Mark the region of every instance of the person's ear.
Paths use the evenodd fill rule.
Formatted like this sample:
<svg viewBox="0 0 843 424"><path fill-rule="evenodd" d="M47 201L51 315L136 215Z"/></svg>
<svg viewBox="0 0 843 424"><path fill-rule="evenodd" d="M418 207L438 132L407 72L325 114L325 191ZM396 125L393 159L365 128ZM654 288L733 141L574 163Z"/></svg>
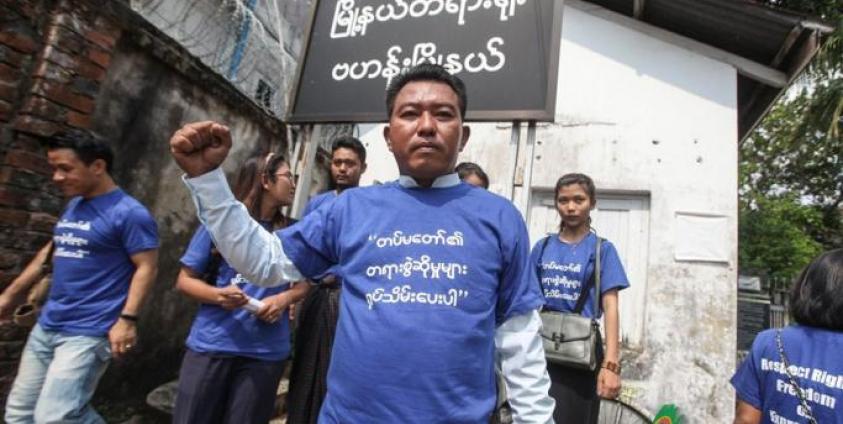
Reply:
<svg viewBox="0 0 843 424"><path fill-rule="evenodd" d="M459 151L461 153L467 144L470 136L471 130L470 132L470 127L466 125L463 125L462 130L462 138L460 142Z"/></svg>
<svg viewBox="0 0 843 424"><path fill-rule="evenodd" d="M393 152L392 145L390 137L390 129L389 125L386 125L383 130L383 136L386 143L390 152Z"/></svg>
<svg viewBox="0 0 843 424"><path fill-rule="evenodd" d="M264 172L260 177L261 181L261 185L263 188L264 189L268 190L270 187L270 182L268 176Z"/></svg>
<svg viewBox="0 0 843 424"><path fill-rule="evenodd" d="M367 166L366 162L361 165L361 169L360 173L361 175L366 172Z"/></svg>
<svg viewBox="0 0 843 424"><path fill-rule="evenodd" d="M104 159L95 159L88 167L95 175L99 176L107 172L107 165Z"/></svg>

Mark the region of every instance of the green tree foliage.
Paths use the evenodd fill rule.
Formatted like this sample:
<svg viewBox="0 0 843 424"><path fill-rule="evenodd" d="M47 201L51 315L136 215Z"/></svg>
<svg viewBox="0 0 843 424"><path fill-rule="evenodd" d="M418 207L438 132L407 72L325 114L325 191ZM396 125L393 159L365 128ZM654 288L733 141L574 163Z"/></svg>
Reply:
<svg viewBox="0 0 843 424"><path fill-rule="evenodd" d="M742 272L753 275L760 275L776 280L786 280L797 274L813 258L823 251L823 246L811 236L809 230L814 227L821 225L822 213L818 208L802 205L799 200L790 195L782 197L758 197L753 208L743 206L740 212L739 236L741 240L739 252Z"/></svg>
<svg viewBox="0 0 843 424"><path fill-rule="evenodd" d="M775 105L753 134L741 144L740 181L740 259L742 272L765 275L780 279L792 277L820 251L843 245L843 137L840 128L843 105L843 3L839 0L766 0L766 4L818 17L836 27L817 56L790 92Z"/></svg>

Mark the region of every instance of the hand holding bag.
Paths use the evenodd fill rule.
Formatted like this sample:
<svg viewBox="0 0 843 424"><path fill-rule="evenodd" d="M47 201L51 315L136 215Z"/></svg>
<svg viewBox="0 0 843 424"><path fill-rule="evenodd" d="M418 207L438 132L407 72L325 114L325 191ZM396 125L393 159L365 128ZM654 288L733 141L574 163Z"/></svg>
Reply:
<svg viewBox="0 0 843 424"><path fill-rule="evenodd" d="M546 357L548 362L580 369L594 370L599 366L597 362L600 339L599 326L596 320L581 315L591 286L595 285L594 311L599 311L599 301L601 297L600 275L601 271L600 255L603 238L598 237L596 245L595 262L594 270L587 283L581 285L581 292L573 312L541 311L542 327L541 334ZM541 282L541 259L550 237L544 239L539 255L539 262L536 270L540 286L544 295L544 288Z"/></svg>
<svg viewBox="0 0 843 424"><path fill-rule="evenodd" d="M13 321L16 325L27 328L31 328L36 324L41 309L47 298L52 278L52 261L55 245L51 244L46 258L41 267L41 276L39 280L30 290L27 296L26 302L15 309L13 313Z"/></svg>

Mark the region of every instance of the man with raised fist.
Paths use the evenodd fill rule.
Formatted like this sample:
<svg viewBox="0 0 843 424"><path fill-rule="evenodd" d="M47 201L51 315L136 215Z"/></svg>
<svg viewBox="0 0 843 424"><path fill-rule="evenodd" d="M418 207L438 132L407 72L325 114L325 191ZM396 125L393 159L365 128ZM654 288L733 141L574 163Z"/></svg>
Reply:
<svg viewBox="0 0 843 424"><path fill-rule="evenodd" d="M553 401L548 395L549 382L540 336L538 310L543 302L539 287L531 282L526 227L518 211L506 199L460 182L454 168L458 155L468 141L470 129L463 124L467 101L464 84L438 65L422 64L394 78L385 94L389 123L383 135L402 175L395 182L347 191L328 207L316 209L297 224L272 234L250 219L242 204L235 201L219 169L232 143L227 127L212 121L188 124L173 135L170 148L186 179L201 218L225 258L256 285L318 277L330 269L343 279L343 292L328 378L328 391L318 422L487 423L496 405L495 363L501 367L515 422L552 423Z"/></svg>

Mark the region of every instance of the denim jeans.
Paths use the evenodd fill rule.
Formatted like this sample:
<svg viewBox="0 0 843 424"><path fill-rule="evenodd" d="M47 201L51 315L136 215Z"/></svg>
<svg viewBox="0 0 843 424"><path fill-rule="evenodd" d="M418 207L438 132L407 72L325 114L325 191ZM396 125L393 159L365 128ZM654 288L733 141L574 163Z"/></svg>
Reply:
<svg viewBox="0 0 843 424"><path fill-rule="evenodd" d="M98 415L90 405L90 400L98 382L105 370L111 357L109 340L105 337L98 337L70 335L44 330L37 324L31 332L23 352L17 376L7 400L5 420L8 424L29 423L104 423L103 419Z"/></svg>

